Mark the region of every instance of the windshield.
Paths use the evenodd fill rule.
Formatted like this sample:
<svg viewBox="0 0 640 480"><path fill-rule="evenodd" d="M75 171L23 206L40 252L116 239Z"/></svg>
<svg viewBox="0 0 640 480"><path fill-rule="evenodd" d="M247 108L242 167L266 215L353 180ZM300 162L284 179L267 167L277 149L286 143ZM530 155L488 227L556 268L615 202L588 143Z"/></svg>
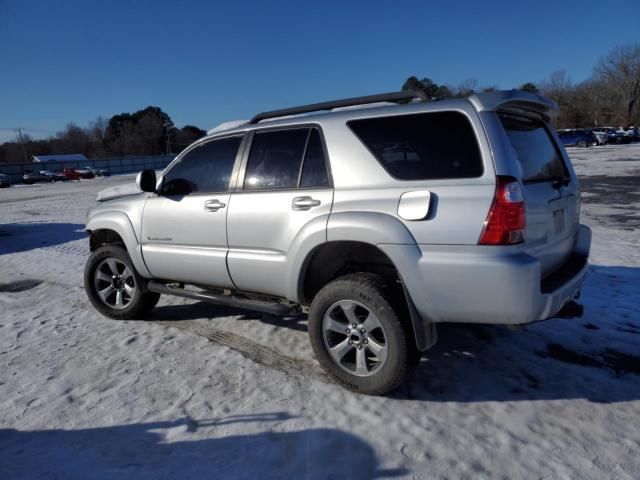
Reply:
<svg viewBox="0 0 640 480"><path fill-rule="evenodd" d="M522 179L524 183L540 182L565 179L569 176L562 156L549 132L543 122L521 117L517 117L509 115L499 115L509 139L513 151L522 169Z"/></svg>

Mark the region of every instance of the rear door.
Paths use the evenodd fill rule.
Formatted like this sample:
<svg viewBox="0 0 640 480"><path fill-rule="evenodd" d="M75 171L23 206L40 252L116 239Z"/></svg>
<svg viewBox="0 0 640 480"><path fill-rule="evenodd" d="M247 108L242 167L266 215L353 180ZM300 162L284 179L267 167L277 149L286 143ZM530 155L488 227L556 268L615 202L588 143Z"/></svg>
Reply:
<svg viewBox="0 0 640 480"><path fill-rule="evenodd" d="M572 253L579 225L578 198L579 194L577 182L565 160L561 148L556 142L547 125L540 120L501 113L500 118L510 143L512 153L516 158L523 184L526 208L525 248L527 252L538 258L541 264L543 277L558 269Z"/></svg>
<svg viewBox="0 0 640 480"><path fill-rule="evenodd" d="M333 194L322 135L318 127L295 127L258 131L253 134L250 150L237 187L231 198L227 224L229 245L228 266L232 279L238 289L286 297L286 267L288 258L295 240L306 227L326 233L326 225L332 205Z"/></svg>

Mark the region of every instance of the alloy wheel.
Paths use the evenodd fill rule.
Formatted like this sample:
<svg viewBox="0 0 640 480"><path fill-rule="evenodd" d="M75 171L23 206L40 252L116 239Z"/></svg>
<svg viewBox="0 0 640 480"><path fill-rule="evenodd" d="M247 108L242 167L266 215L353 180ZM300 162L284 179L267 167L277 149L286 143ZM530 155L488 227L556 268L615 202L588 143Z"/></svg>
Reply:
<svg viewBox="0 0 640 480"><path fill-rule="evenodd" d="M94 275L94 284L96 292L103 303L111 308L118 309L125 309L133 299L137 288L133 274L130 268L121 261L115 258L107 258L100 263L96 269Z"/></svg>
<svg viewBox="0 0 640 480"><path fill-rule="evenodd" d="M335 363L351 374L362 377L371 376L380 370L386 362L388 352L387 337L381 322L374 312L361 303L351 300L340 300L332 305L326 312L323 319L323 339L328 352Z"/></svg>

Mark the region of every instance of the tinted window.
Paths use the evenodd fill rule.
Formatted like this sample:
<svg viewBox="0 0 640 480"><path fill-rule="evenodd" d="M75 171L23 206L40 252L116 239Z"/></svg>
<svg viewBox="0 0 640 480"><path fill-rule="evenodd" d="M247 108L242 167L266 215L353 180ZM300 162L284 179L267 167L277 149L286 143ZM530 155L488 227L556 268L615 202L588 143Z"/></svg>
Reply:
<svg viewBox="0 0 640 480"><path fill-rule="evenodd" d="M355 120L348 122L349 126L393 177L403 180L417 180L479 177L484 172L479 148L471 124L464 115L456 112L436 112L430 113Z"/></svg>
<svg viewBox="0 0 640 480"><path fill-rule="evenodd" d="M568 176L563 160L551 136L542 122L525 118L502 115L501 120L509 139L514 153L522 169L522 182L540 182L564 178ZM566 138L575 136L574 132L562 136Z"/></svg>
<svg viewBox="0 0 640 480"><path fill-rule="evenodd" d="M318 129L312 129L308 140L300 182L300 187L314 187L329 186L329 181L324 151Z"/></svg>
<svg viewBox="0 0 640 480"><path fill-rule="evenodd" d="M184 195L197 192L223 192L228 190L230 178L236 156L242 137L232 137L205 143L189 151L163 178L162 195Z"/></svg>
<svg viewBox="0 0 640 480"><path fill-rule="evenodd" d="M248 190L286 188L293 188L297 187L301 163L308 135L310 129L297 129L293 130L281 130L266 132L257 132L254 136L245 175L244 188Z"/></svg>

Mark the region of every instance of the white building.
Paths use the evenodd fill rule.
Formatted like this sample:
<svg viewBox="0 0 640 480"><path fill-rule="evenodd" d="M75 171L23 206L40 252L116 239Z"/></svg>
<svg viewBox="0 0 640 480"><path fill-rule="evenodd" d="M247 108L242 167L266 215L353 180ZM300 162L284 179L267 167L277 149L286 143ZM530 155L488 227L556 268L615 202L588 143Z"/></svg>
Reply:
<svg viewBox="0 0 640 480"><path fill-rule="evenodd" d="M82 154L68 154L66 155L40 155L32 157L33 162L49 162L53 161L57 162L74 161L84 161L88 159Z"/></svg>

